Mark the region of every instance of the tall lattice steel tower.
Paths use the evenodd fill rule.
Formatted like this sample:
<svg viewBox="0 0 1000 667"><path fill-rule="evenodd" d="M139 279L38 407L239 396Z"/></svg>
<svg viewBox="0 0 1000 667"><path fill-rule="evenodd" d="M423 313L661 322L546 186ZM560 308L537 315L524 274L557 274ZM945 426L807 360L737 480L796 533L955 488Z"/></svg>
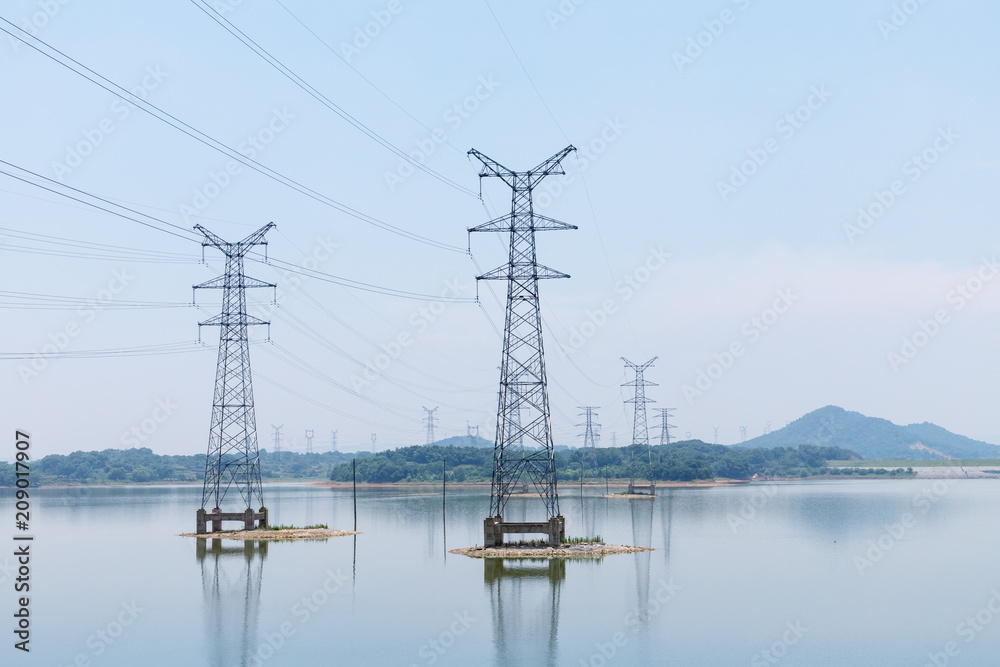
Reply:
<svg viewBox="0 0 1000 667"><path fill-rule="evenodd" d="M221 330L212 415L203 489L202 509L210 505L218 512L230 487L235 485L241 497L241 510L263 505L260 468L249 352L248 327L252 325L266 325L270 323L247 314L245 289L277 286L245 275L243 264L245 255L256 245L266 245L265 234L275 225L270 223L239 242L229 243L199 225L194 228L205 236L202 247L212 246L222 252L227 262L224 275L195 286L195 289L222 289L222 310L220 314L203 322L198 326L219 326Z"/></svg>
<svg viewBox="0 0 1000 667"><path fill-rule="evenodd" d="M310 430L305 430L306 450L307 454L313 454L313 448L314 430L308 429Z"/></svg>
<svg viewBox="0 0 1000 667"><path fill-rule="evenodd" d="M671 437L670 430L675 429L674 425L670 424L670 418L676 409L677 408L658 408L661 419L660 426L659 445L667 445L671 444Z"/></svg>
<svg viewBox="0 0 1000 667"><path fill-rule="evenodd" d="M598 468L596 451L597 443L600 437L600 424L594 421L597 416L596 410L599 406L578 406L578 408L585 411L579 415L585 417L585 422L576 426L585 428L583 435L584 442L583 446L584 450L581 455L581 469L588 449L589 449L596 474Z"/></svg>
<svg viewBox="0 0 1000 667"><path fill-rule="evenodd" d="M535 231L576 229L577 227L534 213L531 192L546 176L565 173L560 163L576 148L569 146L529 171L516 173L474 149L468 152L482 163L479 178L498 177L512 189L511 213L467 230L471 232L497 232L509 234L509 251L507 264L477 277L477 280L507 280L507 296L491 495L491 517L502 517L507 500L523 474L527 473L544 502L549 520L559 515L557 484L542 338L538 283L540 279L568 278L569 276L539 264L536 256ZM527 447L523 449L516 443L523 442Z"/></svg>
<svg viewBox="0 0 1000 667"><path fill-rule="evenodd" d="M643 375L645 370L652 366L658 356L640 365L621 357L627 368L631 368L635 373L635 378L632 382L622 383L622 387L634 387L634 397L624 402L634 404L634 411L632 445L647 445L648 461L651 469L651 453L649 444L646 409L646 404L656 401L646 398L645 387L659 385L645 380ZM634 466L634 447L632 447L632 456L631 474L633 486L635 477Z"/></svg>
<svg viewBox="0 0 1000 667"><path fill-rule="evenodd" d="M330 430L331 436L331 452L337 452L337 436L339 430Z"/></svg>
<svg viewBox="0 0 1000 667"><path fill-rule="evenodd" d="M274 453L276 457L280 457L281 447L281 430L283 429L283 425L279 426L271 425L274 430Z"/></svg>
<svg viewBox="0 0 1000 667"><path fill-rule="evenodd" d="M436 411L440 408L436 407L430 410L424 406L422 407L425 412L425 416L424 419L426 423L426 444L429 445L435 442L435 426L438 419L435 415Z"/></svg>

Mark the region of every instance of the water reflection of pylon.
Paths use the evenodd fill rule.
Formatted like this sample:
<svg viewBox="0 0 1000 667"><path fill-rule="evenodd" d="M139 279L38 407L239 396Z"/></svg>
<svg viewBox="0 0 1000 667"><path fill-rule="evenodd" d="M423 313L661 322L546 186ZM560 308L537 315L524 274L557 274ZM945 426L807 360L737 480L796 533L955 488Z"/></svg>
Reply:
<svg viewBox="0 0 1000 667"><path fill-rule="evenodd" d="M654 501L650 499L629 499L632 521L632 545L652 547L652 529L654 506ZM636 571L636 582L640 623L646 626L648 610L651 551L645 551L633 554Z"/></svg>
<svg viewBox="0 0 1000 667"><path fill-rule="evenodd" d="M209 660L211 665L245 667L254 663L254 653L257 647L257 635L263 563L267 554L267 541L244 541L241 546L224 546L221 539L197 539L196 555L201 567L205 615Z"/></svg>
<svg viewBox="0 0 1000 667"><path fill-rule="evenodd" d="M484 559L484 581L489 588L497 664L508 665L538 664L538 656L544 654L540 645L544 642L545 665L558 666L558 630L560 610L561 585L566 575L566 559L553 558L539 565L537 560ZM548 628L539 616L548 604ZM543 579L548 579L548 586L539 585Z"/></svg>

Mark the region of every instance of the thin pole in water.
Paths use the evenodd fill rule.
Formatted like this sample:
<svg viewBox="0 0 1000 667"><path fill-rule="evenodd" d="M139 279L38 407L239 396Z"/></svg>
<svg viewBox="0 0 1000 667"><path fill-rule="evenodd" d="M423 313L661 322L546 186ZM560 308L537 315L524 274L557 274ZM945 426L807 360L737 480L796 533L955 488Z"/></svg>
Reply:
<svg viewBox="0 0 1000 667"><path fill-rule="evenodd" d="M609 493L609 488L608 483L609 485L608 478L608 468L606 465L605 469L606 477L606 495L610 494Z"/></svg>
<svg viewBox="0 0 1000 667"><path fill-rule="evenodd" d="M358 530L357 529L357 506L356 483L356 459L352 459L353 494L354 514L354 531Z"/></svg>

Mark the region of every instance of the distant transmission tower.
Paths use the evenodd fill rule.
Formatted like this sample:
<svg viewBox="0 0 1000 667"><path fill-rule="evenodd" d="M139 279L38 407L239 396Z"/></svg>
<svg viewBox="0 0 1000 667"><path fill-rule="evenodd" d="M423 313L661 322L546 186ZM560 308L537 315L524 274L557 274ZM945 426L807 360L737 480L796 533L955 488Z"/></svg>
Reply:
<svg viewBox="0 0 1000 667"><path fill-rule="evenodd" d="M373 455L376 451L376 446L377 434L372 432L371 436L372 450Z"/></svg>
<svg viewBox="0 0 1000 667"><path fill-rule="evenodd" d="M745 442L747 438L747 425L746 427L745 425L740 427L740 431L741 443Z"/></svg>
<svg viewBox="0 0 1000 667"><path fill-rule="evenodd" d="M656 402L651 399L646 398L645 391L646 386L658 386L657 384L645 380L643 375L645 370L652 366L658 356L640 365L621 357L627 368L631 368L635 374L635 378L632 382L622 383L622 387L632 387L634 391L633 398L624 402L634 404L634 411L632 445L646 445L651 474L651 452L649 444L646 409L646 403ZM634 447L633 449L630 474L633 486L635 477L634 468Z"/></svg>
<svg viewBox="0 0 1000 667"><path fill-rule="evenodd" d="M435 436L435 425L438 419L435 414L438 409L438 407L431 409L424 407L425 415L424 419L426 424L426 444L429 445L436 441Z"/></svg>
<svg viewBox="0 0 1000 667"><path fill-rule="evenodd" d="M667 446L668 457L672 455L671 440L670 430L676 427L669 423L671 414L677 408L658 408L660 415L660 429L659 444Z"/></svg>
<svg viewBox="0 0 1000 667"><path fill-rule="evenodd" d="M542 498L549 520L559 516L558 494L542 338L542 329L539 302L539 280L570 277L538 263L536 255L535 231L576 229L577 227L534 213L531 192L546 176L565 173L560 163L576 148L570 145L529 171L515 172L473 149L468 153L482 162L479 178L498 177L512 189L511 213L470 229L469 232L496 232L509 234L508 260L505 265L479 276L477 280L506 280L507 296L491 492L490 517L502 517L507 500L523 474L527 473ZM517 444L523 440L531 449L521 449Z"/></svg>
<svg viewBox="0 0 1000 667"><path fill-rule="evenodd" d="M281 448L281 439L280 435L283 425L279 426L272 425L272 427L275 431L274 436L274 448L275 456L278 457L280 456Z"/></svg>
<svg viewBox="0 0 1000 667"><path fill-rule="evenodd" d="M600 424L593 421L597 416L596 410L599 406L578 406L578 408L585 411L579 415L585 417L585 423L576 425L584 427L584 433L582 434L584 441L583 447L584 451L581 455L581 470L586 452L589 448L596 476L598 469L596 449L599 438Z"/></svg>
<svg viewBox="0 0 1000 667"><path fill-rule="evenodd" d="M263 237L275 225L270 223L239 242L229 243L199 225L194 228L205 236L202 247L212 246L222 252L226 259L225 274L196 286L195 289L222 289L222 313L198 324L202 326L221 326L216 379L201 508L211 505L217 515L231 485L236 485L241 497L241 510L263 506L260 469L249 353L248 326L270 324L247 314L245 289L277 286L246 276L243 267L244 257L254 246L267 244Z"/></svg>
<svg viewBox="0 0 1000 667"><path fill-rule="evenodd" d="M331 452L337 452L337 438L338 430L331 430Z"/></svg>
<svg viewBox="0 0 1000 667"><path fill-rule="evenodd" d="M714 444L718 444L718 435L719 427L713 427L714 431Z"/></svg>
<svg viewBox="0 0 1000 667"><path fill-rule="evenodd" d="M306 448L306 454L313 454L313 448L312 444L314 436L314 430L305 430Z"/></svg>

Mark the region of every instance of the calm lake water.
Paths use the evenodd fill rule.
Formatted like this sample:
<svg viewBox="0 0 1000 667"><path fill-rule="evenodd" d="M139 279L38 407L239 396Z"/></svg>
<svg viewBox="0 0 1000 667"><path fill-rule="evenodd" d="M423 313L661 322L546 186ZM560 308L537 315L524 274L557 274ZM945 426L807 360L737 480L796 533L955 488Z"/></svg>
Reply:
<svg viewBox="0 0 1000 667"><path fill-rule="evenodd" d="M0 568L4 665L471 665L997 665L1000 644L1000 485L990 480L863 480L667 490L657 499L601 499L597 489L564 488L560 500L569 535L601 535L607 542L651 546L655 551L588 561L483 561L446 553L450 549L479 544L489 490L449 489L445 522L440 495L429 489L381 489L358 492L358 526L363 535L320 542L254 544L202 541L177 535L192 530L201 487L144 487L37 490L33 499L32 652L28 657L12 649L13 577ZM353 527L351 490L271 485L264 493L275 522ZM540 502L514 497L507 519L535 518ZM13 524L13 493L0 489L4 525ZM0 538L12 546L12 528Z"/></svg>

